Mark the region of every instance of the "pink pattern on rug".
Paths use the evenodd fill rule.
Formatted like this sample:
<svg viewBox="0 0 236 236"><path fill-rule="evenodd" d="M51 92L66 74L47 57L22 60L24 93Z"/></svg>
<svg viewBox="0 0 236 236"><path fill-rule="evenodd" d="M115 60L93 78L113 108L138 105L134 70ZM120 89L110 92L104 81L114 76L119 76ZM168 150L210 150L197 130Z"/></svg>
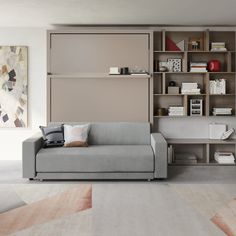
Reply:
<svg viewBox="0 0 236 236"><path fill-rule="evenodd" d="M221 229L226 235L231 236L236 236L236 199L232 200L234 201L229 202L226 206L219 210L213 218L211 218L211 221Z"/></svg>
<svg viewBox="0 0 236 236"><path fill-rule="evenodd" d="M82 185L78 187L70 189L59 194L44 199L9 211L4 213L0 214L0 236L7 235L30 227L35 225L40 224L46 223L52 220L57 219L88 209L92 207L92 185Z"/></svg>

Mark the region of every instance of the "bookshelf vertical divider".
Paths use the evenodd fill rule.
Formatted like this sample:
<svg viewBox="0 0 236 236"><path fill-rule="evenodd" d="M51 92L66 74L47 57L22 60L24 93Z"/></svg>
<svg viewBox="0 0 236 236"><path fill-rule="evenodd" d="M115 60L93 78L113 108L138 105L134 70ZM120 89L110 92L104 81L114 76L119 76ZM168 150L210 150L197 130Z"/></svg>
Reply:
<svg viewBox="0 0 236 236"><path fill-rule="evenodd" d="M183 100L184 111L184 115L187 116L188 114L188 95L184 95L183 99L184 101Z"/></svg>
<svg viewBox="0 0 236 236"><path fill-rule="evenodd" d="M163 95L166 94L166 73L162 73L162 93Z"/></svg>
<svg viewBox="0 0 236 236"><path fill-rule="evenodd" d="M162 42L161 46L162 44L162 49L160 50L165 51L166 49L166 36L165 32L166 32L163 28L162 33ZM154 40L155 40L155 39L154 38Z"/></svg>
<svg viewBox="0 0 236 236"><path fill-rule="evenodd" d="M227 60L227 72L232 72L232 63L231 56L232 58L231 52L227 52L226 57L227 57L226 62Z"/></svg>
<svg viewBox="0 0 236 236"><path fill-rule="evenodd" d="M208 117L210 115L210 111L209 106L210 106L209 101L210 103L209 96L210 96L209 93L209 86L210 80L209 75L207 72L204 76L205 88L206 97L205 102L205 115Z"/></svg>
<svg viewBox="0 0 236 236"><path fill-rule="evenodd" d="M205 51L209 51L210 47L209 49L210 45L210 37L209 33L210 35L209 31L210 33L209 29L206 29L205 34Z"/></svg>
<svg viewBox="0 0 236 236"><path fill-rule="evenodd" d="M183 72L187 72L188 70L188 55L187 51L184 51L183 60L183 64L182 69L183 67Z"/></svg>
<svg viewBox="0 0 236 236"><path fill-rule="evenodd" d="M210 145L208 142L206 145L206 163L209 164L210 162Z"/></svg>

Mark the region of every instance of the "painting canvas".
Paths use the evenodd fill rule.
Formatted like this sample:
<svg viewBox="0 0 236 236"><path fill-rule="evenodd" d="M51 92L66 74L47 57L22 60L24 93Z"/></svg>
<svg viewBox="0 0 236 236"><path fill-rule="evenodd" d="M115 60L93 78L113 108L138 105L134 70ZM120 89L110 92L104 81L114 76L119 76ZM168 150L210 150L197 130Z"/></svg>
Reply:
<svg viewBox="0 0 236 236"><path fill-rule="evenodd" d="M0 127L27 127L27 65L27 46L0 46Z"/></svg>

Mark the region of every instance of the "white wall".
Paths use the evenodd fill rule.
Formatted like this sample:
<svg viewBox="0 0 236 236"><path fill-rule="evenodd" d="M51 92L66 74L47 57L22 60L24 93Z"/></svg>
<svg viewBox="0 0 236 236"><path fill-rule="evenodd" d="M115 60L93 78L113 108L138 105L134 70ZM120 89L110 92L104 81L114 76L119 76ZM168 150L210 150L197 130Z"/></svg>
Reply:
<svg viewBox="0 0 236 236"><path fill-rule="evenodd" d="M28 87L29 85L28 94L28 128L0 128L0 160L22 160L22 141L35 133L39 131L38 125L46 124L46 29L40 28L0 28L0 46L7 45L21 45L28 46Z"/></svg>

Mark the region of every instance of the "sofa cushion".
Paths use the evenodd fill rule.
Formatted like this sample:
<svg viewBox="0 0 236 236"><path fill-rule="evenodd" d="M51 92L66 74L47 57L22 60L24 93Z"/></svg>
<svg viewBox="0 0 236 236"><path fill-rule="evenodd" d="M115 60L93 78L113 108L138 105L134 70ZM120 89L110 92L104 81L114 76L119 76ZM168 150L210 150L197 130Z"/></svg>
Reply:
<svg viewBox="0 0 236 236"><path fill-rule="evenodd" d="M90 125L88 124L84 124L86 125L77 125L73 126L69 125L64 125L64 137L65 141L64 146L67 147L86 147L88 146L88 142L87 142Z"/></svg>
<svg viewBox="0 0 236 236"><path fill-rule="evenodd" d="M52 147L63 146L64 142L63 129L63 125L58 125L54 126L48 126L50 127L39 126L39 127L41 130L43 136L44 142L44 147Z"/></svg>
<svg viewBox="0 0 236 236"><path fill-rule="evenodd" d="M90 131L89 135L88 140L89 145L146 145L151 143L150 130L150 123L146 122L97 122L95 123L91 123ZM74 125L87 124L82 122L71 122L64 124ZM53 122L48 125L57 125L62 123L57 122Z"/></svg>
<svg viewBox="0 0 236 236"><path fill-rule="evenodd" d="M36 171L39 172L153 172L154 168L154 155L152 149L150 145L94 145L87 148L77 147L67 148L63 147L46 149L41 149L38 153L36 157Z"/></svg>

